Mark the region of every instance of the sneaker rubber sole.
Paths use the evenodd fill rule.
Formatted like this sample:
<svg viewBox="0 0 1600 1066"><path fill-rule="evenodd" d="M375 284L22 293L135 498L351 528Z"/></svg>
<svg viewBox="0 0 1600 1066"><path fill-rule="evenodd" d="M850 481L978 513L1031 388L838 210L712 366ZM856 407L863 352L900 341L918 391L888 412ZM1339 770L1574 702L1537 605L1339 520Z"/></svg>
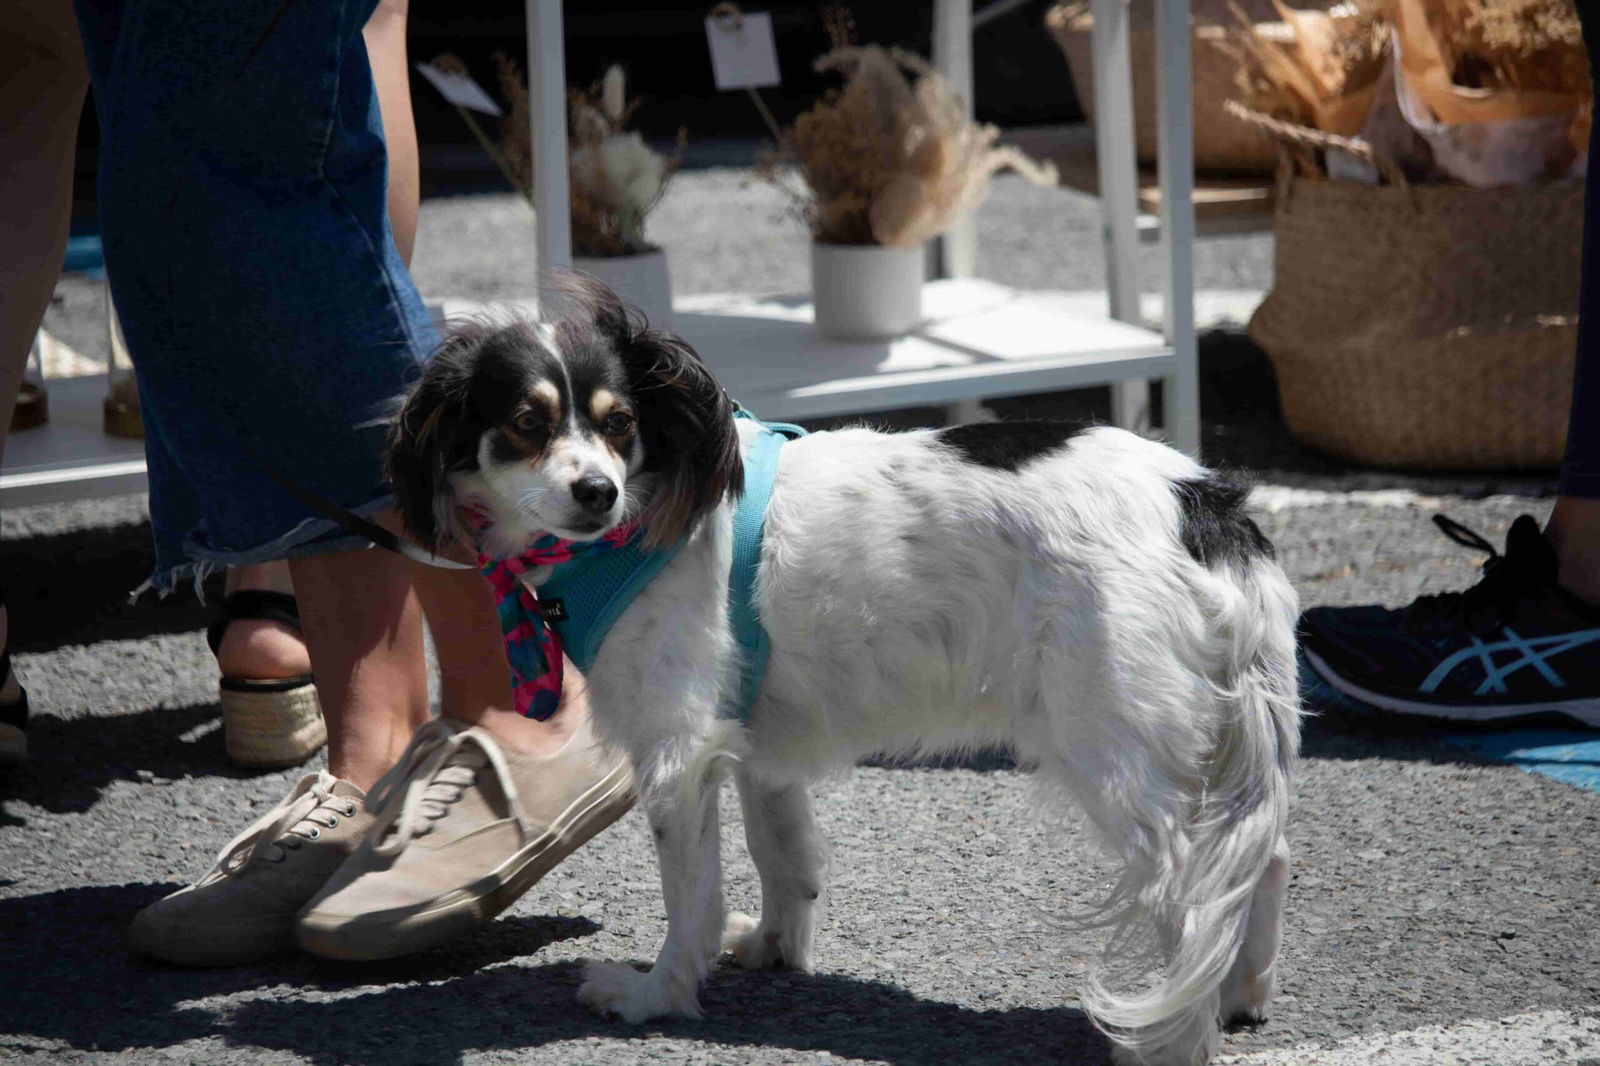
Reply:
<svg viewBox="0 0 1600 1066"><path fill-rule="evenodd" d="M1314 652L1302 647L1300 651L1304 663L1319 681L1337 694L1362 706L1354 709L1376 710L1419 718L1471 723L1501 722L1536 716L1560 715L1590 728L1600 729L1600 698L1584 698L1569 700L1549 700L1516 704L1456 704L1410 700L1369 690L1339 676Z"/></svg>
<svg viewBox="0 0 1600 1066"><path fill-rule="evenodd" d="M129 928L129 944L142 954L162 961L188 967L209 968L240 965L294 952L293 917L286 917L282 922L234 927L212 927L206 937L196 937L192 930L178 922L166 920L147 911L140 911Z"/></svg>
<svg viewBox="0 0 1600 1066"><path fill-rule="evenodd" d="M355 918L318 916L314 911L302 914L294 930L301 948L315 956L346 961L371 961L398 957L444 944L487 923L510 906L572 852L627 813L636 801L630 765L624 760L556 818L547 831L470 886L422 909L380 912Z"/></svg>

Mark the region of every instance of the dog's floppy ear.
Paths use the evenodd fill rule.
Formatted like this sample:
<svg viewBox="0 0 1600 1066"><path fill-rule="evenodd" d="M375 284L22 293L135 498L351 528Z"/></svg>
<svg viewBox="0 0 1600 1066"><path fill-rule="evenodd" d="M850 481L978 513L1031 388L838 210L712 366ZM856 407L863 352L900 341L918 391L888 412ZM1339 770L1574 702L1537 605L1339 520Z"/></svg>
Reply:
<svg viewBox="0 0 1600 1066"><path fill-rule="evenodd" d="M675 334L647 328L641 316L623 304L606 285L590 279L578 279L564 288L583 306L595 328L617 349L625 367L645 455L644 470L659 477L654 498L643 516L646 547L663 547L677 542L691 530L699 518L725 498L743 493L744 473L732 403L695 351Z"/></svg>
<svg viewBox="0 0 1600 1066"><path fill-rule="evenodd" d="M683 538L705 512L721 503L725 497L738 497L744 490L744 471L731 401L703 364L697 353L678 336L653 329L637 333L623 355L630 374L630 393L636 402L647 467L659 474L659 486L645 518L649 546L665 546Z"/></svg>
<svg viewBox="0 0 1600 1066"><path fill-rule="evenodd" d="M488 331L480 324L470 324L457 329L430 358L393 423L386 458L386 472L394 491L404 525L423 547L431 553L454 538L454 500L448 476L453 470L470 469L475 463L475 438L467 425L473 368Z"/></svg>

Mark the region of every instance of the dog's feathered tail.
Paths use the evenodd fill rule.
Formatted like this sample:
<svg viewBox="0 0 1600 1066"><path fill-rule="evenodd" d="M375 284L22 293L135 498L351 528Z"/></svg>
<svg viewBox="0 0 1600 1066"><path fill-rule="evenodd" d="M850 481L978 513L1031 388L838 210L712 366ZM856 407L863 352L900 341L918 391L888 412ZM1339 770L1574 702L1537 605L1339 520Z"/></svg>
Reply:
<svg viewBox="0 0 1600 1066"><path fill-rule="evenodd" d="M1268 558L1210 570L1212 603L1202 640L1213 699L1213 744L1199 770L1202 780L1185 823L1148 827L1147 846L1134 854L1112 896L1097 912L1115 929L1107 960L1155 955L1165 966L1158 984L1148 992L1117 995L1092 971L1081 1003L1096 1023L1140 1062L1202 1064L1210 1059L1220 1039L1218 1010L1232 1010L1222 991L1250 931L1253 896L1280 848L1290 800L1292 764L1298 752L1300 711L1294 650L1295 595L1279 569ZM1250 973L1243 980L1269 986L1277 933L1274 912L1264 974ZM1247 968L1262 951L1259 943L1240 964Z"/></svg>
<svg viewBox="0 0 1600 1066"><path fill-rule="evenodd" d="M682 769L680 778L681 798L686 804L693 804L706 790L716 788L717 777L724 769L726 763L743 761L749 751L749 741L741 722L720 718L691 752Z"/></svg>

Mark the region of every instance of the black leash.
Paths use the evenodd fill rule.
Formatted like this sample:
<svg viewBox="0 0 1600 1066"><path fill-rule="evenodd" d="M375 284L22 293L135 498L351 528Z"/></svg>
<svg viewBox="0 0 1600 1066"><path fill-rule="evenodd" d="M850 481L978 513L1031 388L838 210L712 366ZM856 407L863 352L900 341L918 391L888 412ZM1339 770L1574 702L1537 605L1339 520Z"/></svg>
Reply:
<svg viewBox="0 0 1600 1066"><path fill-rule="evenodd" d="M247 446L244 453L272 480L306 507L351 532L368 539L379 546L420 564L447 570L477 570L475 566L441 557L428 552L370 520L354 513L296 483L263 456Z"/></svg>

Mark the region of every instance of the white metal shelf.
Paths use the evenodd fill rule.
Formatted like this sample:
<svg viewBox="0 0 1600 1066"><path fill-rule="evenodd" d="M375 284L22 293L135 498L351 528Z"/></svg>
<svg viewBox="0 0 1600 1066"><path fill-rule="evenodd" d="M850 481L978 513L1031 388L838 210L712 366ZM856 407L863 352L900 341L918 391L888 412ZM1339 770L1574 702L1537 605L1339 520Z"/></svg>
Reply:
<svg viewBox="0 0 1600 1066"><path fill-rule="evenodd" d="M107 394L107 376L103 375L48 379L49 421L42 426L10 434L5 442L4 465L0 470L0 507L62 502L83 498L145 491L147 483L143 441L110 436L103 432L102 404Z"/></svg>
<svg viewBox="0 0 1600 1066"><path fill-rule="evenodd" d="M674 328L703 358L727 392L762 418L785 420L850 415L1105 384L1109 379L1162 377L1174 370L1174 351L1157 332L1086 312L1075 294L1020 290L977 279L946 279L929 282L924 289L925 321L906 335L880 342L829 342L816 334L811 306L803 296L701 295L674 301ZM442 310L448 318L508 309L532 314L533 302L446 301Z"/></svg>
<svg viewBox="0 0 1600 1066"><path fill-rule="evenodd" d="M1191 253L1194 228L1188 0L1156 0L1159 85L1161 243L1166 253L1164 327L1160 335L1139 326L1137 169L1134 160L1127 8L1123 0L1093 0L1097 152L1100 168L1110 315L1086 315L1056 294L1016 291L961 276L970 269L972 233L960 229L942 244L935 259L948 280L930 282L924 302L931 320L904 338L878 345L829 345L816 338L804 299L783 300L727 295L679 300L676 327L703 353L728 390L767 418L809 418L942 403L970 412L976 399L1101 384L1113 387L1113 421L1130 428L1147 429L1147 381L1158 377L1166 381L1167 438L1191 453L1197 452L1199 433ZM99 430L105 377L49 381L52 424L11 437L0 474L0 507L141 490L146 486L141 443L108 437ZM548 269L570 265L564 107L566 95L560 0L527 0L539 262ZM935 65L971 101L971 0L935 0Z"/></svg>
<svg viewBox="0 0 1600 1066"><path fill-rule="evenodd" d="M1197 354L1194 327L1192 252L1194 232L1189 0L1155 0L1156 20L1159 181L1161 199L1159 243L1165 251L1163 361L1150 367L1133 365L1116 352L1098 360L1088 355L1073 364L1077 384L1111 384L1114 422L1141 431L1149 431L1149 374L1165 382L1166 437L1191 455L1199 452ZM1091 0L1094 23L1095 130L1111 320L1136 327L1141 318L1137 255L1140 237L1130 50L1130 18L1126 0ZM567 91L562 41L561 0L526 0L529 58L530 133L535 171L536 252L542 268L557 269L571 265L564 108ZM933 0L933 64L972 108L972 0ZM971 273L976 236L970 217L938 241L933 259L941 276L960 278ZM813 399L850 402L853 410L890 408L896 395L887 376L873 375L852 386L819 386ZM966 413L1000 374L985 363L975 362L942 378L943 386L956 392L964 376L967 391L952 397ZM762 328L760 342L808 343L801 335ZM805 348L767 350L764 358L803 360ZM913 335L905 345L914 348L921 339Z"/></svg>

